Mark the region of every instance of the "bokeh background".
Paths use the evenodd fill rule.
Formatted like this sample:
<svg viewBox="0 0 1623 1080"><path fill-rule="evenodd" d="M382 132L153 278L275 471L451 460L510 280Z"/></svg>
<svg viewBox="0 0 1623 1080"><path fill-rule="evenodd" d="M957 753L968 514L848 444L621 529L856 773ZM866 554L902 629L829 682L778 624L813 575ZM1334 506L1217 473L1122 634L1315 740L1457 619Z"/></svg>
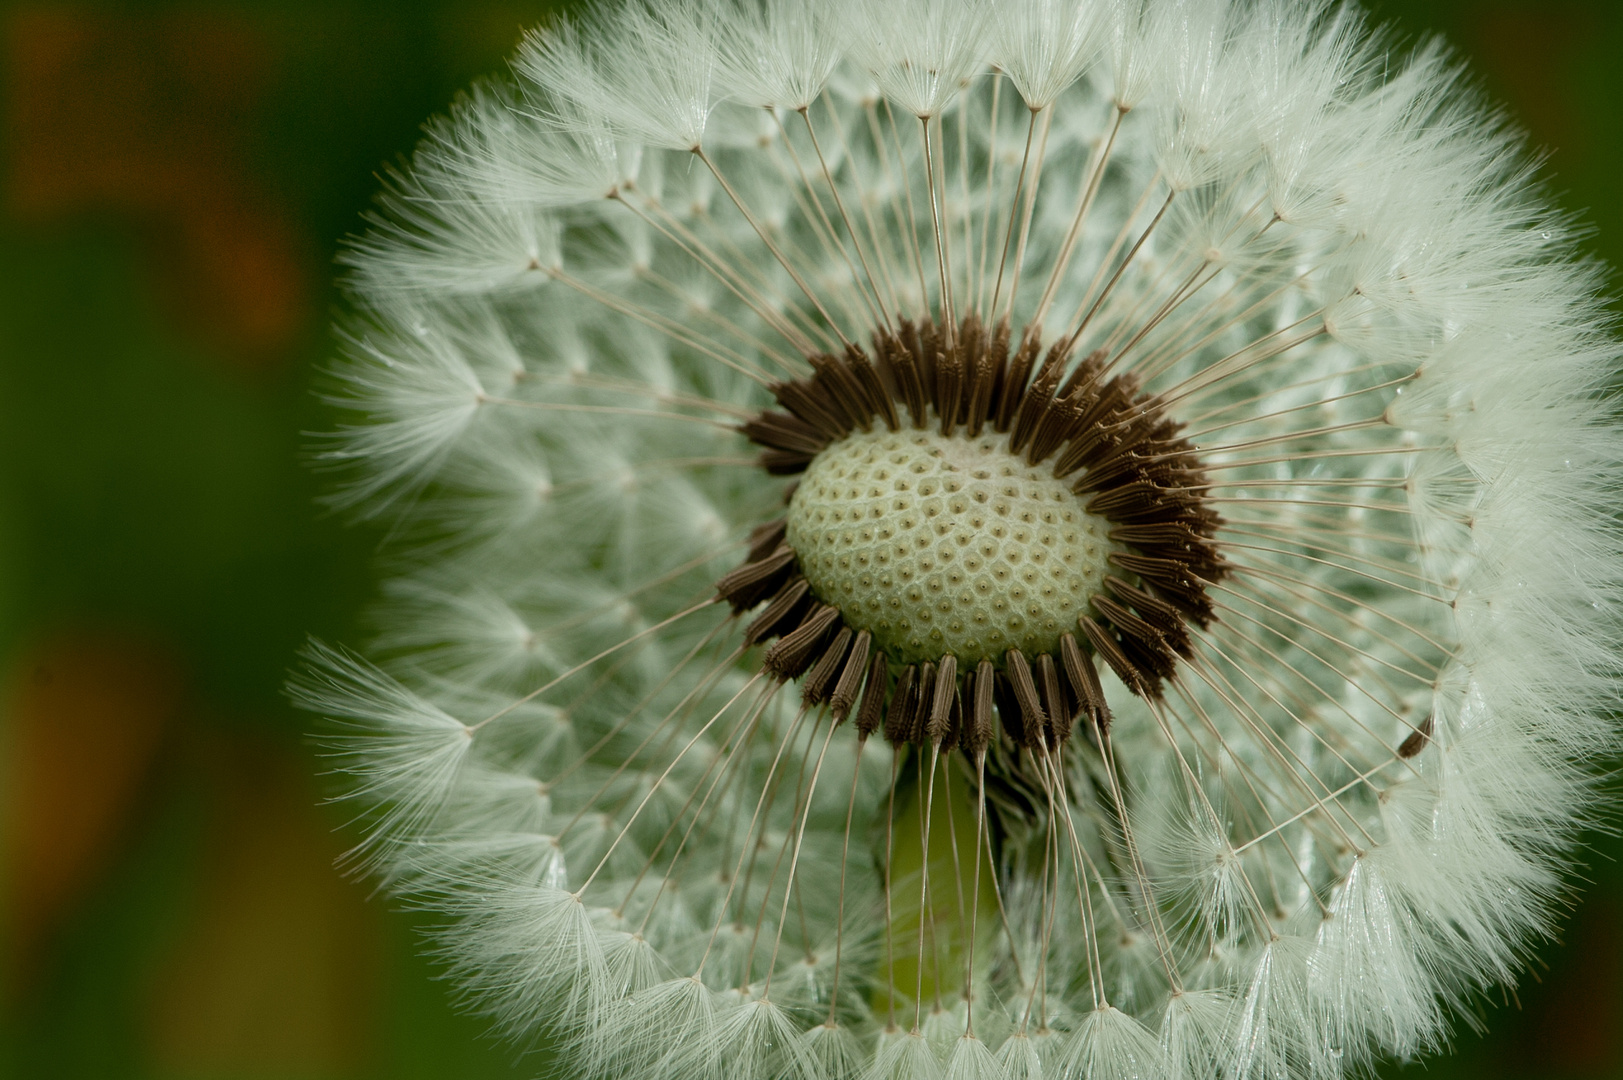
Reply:
<svg viewBox="0 0 1623 1080"><path fill-rule="evenodd" d="M279 688L305 634L356 641L378 534L323 514L317 502L323 481L304 464L308 433L332 425L311 388L332 347L333 253L375 191L377 170L413 145L419 124L473 77L500 67L524 27L547 16L547 0L128 0L124 2L0 1L0 1076L164 1080L465 1080L536 1075L543 1063L490 1041L479 1022L459 1016L425 960L413 920L333 871L342 815L320 803L319 759ZM1623 266L1623 4L1620 0L1383 0L1373 8L1407 35L1443 32L1549 158L1551 192L1594 228L1587 250ZM1453 1057L1383 1070L1407 1078L1623 1077L1623 841L1595 834L1586 855L1586 889L1522 986L1488 1002L1460 1028Z"/></svg>

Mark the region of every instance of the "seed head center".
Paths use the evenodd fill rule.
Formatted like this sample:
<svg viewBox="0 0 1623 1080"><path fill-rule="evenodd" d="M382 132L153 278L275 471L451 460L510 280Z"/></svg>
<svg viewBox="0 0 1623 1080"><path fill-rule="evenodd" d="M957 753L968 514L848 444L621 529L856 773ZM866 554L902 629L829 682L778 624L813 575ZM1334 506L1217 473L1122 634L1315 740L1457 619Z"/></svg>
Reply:
<svg viewBox="0 0 1623 1080"><path fill-rule="evenodd" d="M1111 546L1108 521L1084 510L1084 501L1046 465L1032 466L1009 452L1007 435L947 436L920 430L857 432L827 447L809 464L789 505L786 537L815 596L840 609L848 625L871 633L877 646L898 663L934 662L951 653L966 667L986 658L1000 664L1010 648L1032 655L1056 651L1061 635L1072 632L1105 580Z"/></svg>

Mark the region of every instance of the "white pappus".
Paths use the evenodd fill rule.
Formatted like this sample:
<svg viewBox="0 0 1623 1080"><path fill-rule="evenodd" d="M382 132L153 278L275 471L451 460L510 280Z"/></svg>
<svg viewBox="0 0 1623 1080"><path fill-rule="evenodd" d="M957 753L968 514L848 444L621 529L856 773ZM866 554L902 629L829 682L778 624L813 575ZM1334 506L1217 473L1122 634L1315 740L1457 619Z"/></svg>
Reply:
<svg viewBox="0 0 1623 1080"><path fill-rule="evenodd" d="M1400 54L1350 6L1282 0L631 0L529 34L508 77L475 87L435 122L346 253L353 306L335 401L350 413L325 455L351 471L338 501L395 523L371 659L315 645L294 696L343 726L332 745L362 832L353 865L440 918L436 950L470 1002L518 1042L546 1041L570 1075L689 1078L1323 1078L1441 1047L1452 1010L1515 976L1557 915L1577 829L1597 812L1593 763L1618 745L1621 429L1608 390L1619 360L1590 266L1573 256L1567 220L1543 204L1519 139L1475 99L1437 45Z"/></svg>

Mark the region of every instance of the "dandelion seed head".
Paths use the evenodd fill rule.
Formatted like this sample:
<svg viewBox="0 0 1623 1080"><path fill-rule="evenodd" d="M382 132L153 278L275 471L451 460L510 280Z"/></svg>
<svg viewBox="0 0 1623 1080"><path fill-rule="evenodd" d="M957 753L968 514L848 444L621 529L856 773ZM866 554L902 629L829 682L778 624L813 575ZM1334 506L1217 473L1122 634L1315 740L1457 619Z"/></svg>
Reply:
<svg viewBox="0 0 1623 1080"><path fill-rule="evenodd" d="M334 500L396 523L369 660L317 646L294 693L339 724L330 744L361 834L352 864L440 921L434 950L469 1003L514 1040L546 1040L579 1076L833 1078L1335 1077L1443 1045L1452 1013L1517 975L1559 912L1575 833L1599 805L1590 762L1615 749L1623 563L1611 511L1623 482L1621 428L1604 394L1618 366L1593 270L1570 255L1570 225L1541 202L1518 137L1481 108L1437 45L1402 56L1351 7L1277 0L833 0L612 3L529 34L512 72L461 97L395 174L344 259L354 308L332 400L349 415L323 449L348 475Z"/></svg>

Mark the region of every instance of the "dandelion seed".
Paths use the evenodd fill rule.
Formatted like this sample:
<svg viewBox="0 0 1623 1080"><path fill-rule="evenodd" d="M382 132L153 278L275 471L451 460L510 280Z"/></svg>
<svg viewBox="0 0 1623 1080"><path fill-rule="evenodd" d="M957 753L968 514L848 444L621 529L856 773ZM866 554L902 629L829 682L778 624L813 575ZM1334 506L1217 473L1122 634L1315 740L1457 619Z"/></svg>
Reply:
<svg viewBox="0 0 1623 1080"><path fill-rule="evenodd" d="M350 725L336 749L367 829L356 860L404 898L445 916L438 951L471 1000L513 1038L547 1040L578 1074L660 1077L1329 1077L1441 1045L1450 1010L1516 975L1532 943L1550 931L1575 830L1594 806L1586 763L1613 748L1619 669L1619 426L1603 393L1618 358L1587 268L1533 190L1516 141L1471 99L1436 47L1395 58L1352 8L1269 0L823 0L688 0L619 6L533 32L506 83L478 88L435 125L347 256L355 308L340 403L359 413L329 454L357 470L339 498L401 522L372 665L318 648L298 699Z"/></svg>

